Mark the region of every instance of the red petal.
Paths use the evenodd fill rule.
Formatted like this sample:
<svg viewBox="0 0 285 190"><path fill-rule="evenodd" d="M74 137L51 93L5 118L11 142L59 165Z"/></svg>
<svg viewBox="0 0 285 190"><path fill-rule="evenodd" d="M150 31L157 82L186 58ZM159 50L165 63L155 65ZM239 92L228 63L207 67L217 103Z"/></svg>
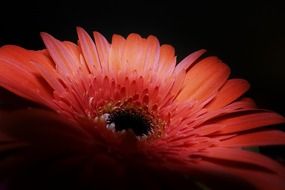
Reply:
<svg viewBox="0 0 285 190"><path fill-rule="evenodd" d="M210 109L210 110L220 108L227 105L235 100L245 93L249 88L249 84L246 80L240 79L230 79L232 80L228 80L226 83L218 93L214 100L206 107Z"/></svg>
<svg viewBox="0 0 285 190"><path fill-rule="evenodd" d="M201 125L201 126L196 128L196 129L192 131L194 135L195 134L196 134L200 136L203 136L218 132L219 132L223 129L221 128L224 128L224 125L215 123L213 124Z"/></svg>
<svg viewBox="0 0 285 190"><path fill-rule="evenodd" d="M133 72L133 71L138 69L138 66L143 59L144 61L145 53L146 48L145 50L143 43L143 40L140 35L134 33L129 35L128 36L126 40L125 46L122 58L122 61L123 67L127 73Z"/></svg>
<svg viewBox="0 0 285 190"><path fill-rule="evenodd" d="M268 169L277 174L285 177L285 170L283 166L274 161L267 157L260 154L244 150L234 148L230 148L214 147L215 148L210 148L205 152L197 153L198 155L203 156L210 158L221 159L221 163L223 159L224 160L227 160L237 162L247 163L253 165L259 166L259 167Z"/></svg>
<svg viewBox="0 0 285 190"><path fill-rule="evenodd" d="M21 96L34 101L39 102L52 107L51 96L50 88L39 79L39 73L32 62L35 61L43 61L40 57L44 57L43 52L30 51L16 46L5 46L0 49L0 86L1 86ZM51 66L52 62L48 61L42 64L47 64Z"/></svg>
<svg viewBox="0 0 285 190"><path fill-rule="evenodd" d="M178 94L177 100L183 100L183 101L191 99L205 99L209 97L219 89L226 81L230 73L230 69L218 59L215 57L208 57L203 60L192 67L188 72L184 83L184 87L179 95Z"/></svg>
<svg viewBox="0 0 285 190"><path fill-rule="evenodd" d="M239 135L235 137L225 140L219 144L221 145L219 146L228 147L247 147L254 146L273 145L280 145L285 144L285 133L281 131L273 130L269 131L265 131L252 133L249 134Z"/></svg>
<svg viewBox="0 0 285 190"><path fill-rule="evenodd" d="M175 49L172 46L168 45L162 45L160 48L160 56L158 64L159 66L157 71L157 75L162 78L168 78L172 73L176 65Z"/></svg>
<svg viewBox="0 0 285 190"><path fill-rule="evenodd" d="M252 129L265 126L283 123L285 123L285 118L282 116L276 113L270 112L263 112L259 113L255 113L238 116L234 116L224 120L217 122L225 127L219 132L223 134L237 132Z"/></svg>
<svg viewBox="0 0 285 190"><path fill-rule="evenodd" d="M114 73L117 74L121 71L122 73L122 70L126 70L124 61L123 63L122 60L123 54L125 47L126 41L122 36L118 35L113 35L112 39L112 43L110 51L109 61L109 65Z"/></svg>
<svg viewBox="0 0 285 190"><path fill-rule="evenodd" d="M159 42L157 38L151 35L146 39L146 43L147 49L146 56L144 62L144 68L142 69L143 71L146 75L150 73L148 72L153 72L157 71L153 68L157 68L157 65L159 60L160 50L160 46Z"/></svg>

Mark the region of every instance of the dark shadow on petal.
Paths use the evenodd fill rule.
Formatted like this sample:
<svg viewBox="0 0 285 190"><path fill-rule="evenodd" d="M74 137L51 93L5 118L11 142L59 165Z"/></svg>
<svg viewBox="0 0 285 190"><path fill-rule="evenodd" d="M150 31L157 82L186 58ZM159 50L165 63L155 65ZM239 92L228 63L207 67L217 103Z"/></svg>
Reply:
<svg viewBox="0 0 285 190"><path fill-rule="evenodd" d="M16 95L13 93L1 87L0 88L0 109L3 110L13 110L25 108L30 107L42 108L46 109L48 109L43 107L43 106L33 102L21 97Z"/></svg>
<svg viewBox="0 0 285 190"><path fill-rule="evenodd" d="M166 189L200 189L206 186L212 189L253 189L242 181L231 176L222 175L215 173L197 171L194 177L175 172L156 170L144 167L146 165L140 164L133 164L123 159L117 159L105 149L95 144L94 137L84 130L79 126L75 126L54 112L42 109L7 109L0 111L0 187L7 188L10 190L27 189L31 190L38 189L44 190L53 189L80 189L84 190L93 189Z"/></svg>
<svg viewBox="0 0 285 190"><path fill-rule="evenodd" d="M12 189L17 189L21 187L25 187L29 189L49 189L52 185L61 184L67 188L67 184L73 186L79 183L81 174L85 164L86 160L92 158L93 151L96 152L91 137L83 130L78 126L74 126L64 118L61 118L56 114L50 111L38 109L24 109L16 111L0 111L0 138L0 182L7 185Z"/></svg>

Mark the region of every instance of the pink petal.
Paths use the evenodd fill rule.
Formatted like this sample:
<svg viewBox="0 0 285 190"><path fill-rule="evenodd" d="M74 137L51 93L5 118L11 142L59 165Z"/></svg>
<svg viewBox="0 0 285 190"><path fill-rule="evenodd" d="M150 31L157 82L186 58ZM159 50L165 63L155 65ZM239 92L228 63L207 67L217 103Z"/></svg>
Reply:
<svg viewBox="0 0 285 190"><path fill-rule="evenodd" d="M76 74L76 70L78 69L79 63L77 62L75 57L69 49L61 42L50 35L46 33L41 33L41 36L52 58L56 64L56 69L57 67L58 72L64 76L71 76Z"/></svg>
<svg viewBox="0 0 285 190"><path fill-rule="evenodd" d="M87 63L89 69L93 74L96 70L98 73L101 69L101 65L99 60L99 56L95 45L91 38L87 33L85 30L80 27L77 27L77 31L80 45L82 52Z"/></svg>
<svg viewBox="0 0 285 190"><path fill-rule="evenodd" d="M100 62L103 72L107 72L109 70L108 67L109 55L110 49L110 45L103 35L102 36L99 32L95 32L93 33L97 50Z"/></svg>

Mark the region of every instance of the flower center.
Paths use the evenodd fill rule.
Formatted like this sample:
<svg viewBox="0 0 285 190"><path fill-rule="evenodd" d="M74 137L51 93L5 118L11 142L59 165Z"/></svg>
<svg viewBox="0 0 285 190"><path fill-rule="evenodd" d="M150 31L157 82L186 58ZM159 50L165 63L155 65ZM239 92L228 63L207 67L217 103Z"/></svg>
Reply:
<svg viewBox="0 0 285 190"><path fill-rule="evenodd" d="M138 102L131 100L133 99L128 99L123 101L110 102L105 104L101 106L96 109L96 118L92 119L95 124L95 126L99 127L103 127L108 130L114 133L117 133L118 136L128 136L132 134L138 139L136 140L153 139L159 137L162 135L164 128L167 122L161 118L156 109L151 109L147 106Z"/></svg>
<svg viewBox="0 0 285 190"><path fill-rule="evenodd" d="M141 137L145 137L150 134L153 126L153 122L149 115L148 115L141 110L138 110L133 108L129 108L125 109L118 108L113 110L113 111L109 113L105 113L105 120L107 124L107 128L114 131L119 132L125 132L126 130L130 130L137 136Z"/></svg>

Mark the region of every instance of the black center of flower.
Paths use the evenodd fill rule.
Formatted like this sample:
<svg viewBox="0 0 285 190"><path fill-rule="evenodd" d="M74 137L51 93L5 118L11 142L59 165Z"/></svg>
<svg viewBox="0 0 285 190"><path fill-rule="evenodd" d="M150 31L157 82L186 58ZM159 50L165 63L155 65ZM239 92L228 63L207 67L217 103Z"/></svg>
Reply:
<svg viewBox="0 0 285 190"><path fill-rule="evenodd" d="M137 110L133 109L116 109L110 113L107 123L110 125L114 125L111 127L115 127L115 131L132 130L136 136L140 136L147 135L149 134L151 130L152 122L150 118L148 116L141 112Z"/></svg>

